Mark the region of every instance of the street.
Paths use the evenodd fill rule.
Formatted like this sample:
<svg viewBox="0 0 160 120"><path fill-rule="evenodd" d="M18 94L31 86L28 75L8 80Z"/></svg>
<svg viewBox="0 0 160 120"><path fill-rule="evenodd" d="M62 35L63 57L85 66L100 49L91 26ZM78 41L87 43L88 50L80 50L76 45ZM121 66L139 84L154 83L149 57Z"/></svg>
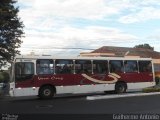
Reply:
<svg viewBox="0 0 160 120"><path fill-rule="evenodd" d="M151 95L147 96L129 97L119 98L96 100L88 100L85 98L89 95L82 95L78 96L78 95L74 96L68 95L70 96L59 96L53 99L49 100L42 100L36 97L21 97L13 98L9 97L1 98L0 101L0 113L4 115L5 114L17 115L22 114L26 115L27 114L36 114L40 115L41 113L41 116L45 114L56 115L71 115L78 114L78 115L82 114L88 115L86 114L93 115L97 115L104 114L102 115L108 114L106 115L121 114L150 114L156 114L160 113L160 106L159 102L160 98L160 95Z"/></svg>

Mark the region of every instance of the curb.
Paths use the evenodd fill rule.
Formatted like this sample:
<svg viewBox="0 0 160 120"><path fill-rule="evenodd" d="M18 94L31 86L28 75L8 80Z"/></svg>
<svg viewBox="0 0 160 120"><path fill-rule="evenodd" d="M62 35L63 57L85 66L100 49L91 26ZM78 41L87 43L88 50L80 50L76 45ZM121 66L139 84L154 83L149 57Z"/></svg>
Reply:
<svg viewBox="0 0 160 120"><path fill-rule="evenodd" d="M107 99L120 98L129 97L142 96L156 95L160 95L160 92L153 92L151 93L127 93L123 94L111 95L103 95L91 96L87 96L86 99L89 100L94 100Z"/></svg>

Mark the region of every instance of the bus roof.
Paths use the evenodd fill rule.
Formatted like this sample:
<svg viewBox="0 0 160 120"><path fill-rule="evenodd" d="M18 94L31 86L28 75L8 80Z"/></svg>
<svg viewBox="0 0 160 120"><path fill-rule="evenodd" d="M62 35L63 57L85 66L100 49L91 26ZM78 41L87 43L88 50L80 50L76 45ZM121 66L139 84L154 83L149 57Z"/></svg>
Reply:
<svg viewBox="0 0 160 120"><path fill-rule="evenodd" d="M32 54L32 56L26 55L19 55L21 56L16 56L15 59L66 59L81 60L152 60L152 58L140 58L126 57L85 57L79 56L75 57L77 56L73 57L60 57L47 55L43 56L45 55L37 55L33 56Z"/></svg>

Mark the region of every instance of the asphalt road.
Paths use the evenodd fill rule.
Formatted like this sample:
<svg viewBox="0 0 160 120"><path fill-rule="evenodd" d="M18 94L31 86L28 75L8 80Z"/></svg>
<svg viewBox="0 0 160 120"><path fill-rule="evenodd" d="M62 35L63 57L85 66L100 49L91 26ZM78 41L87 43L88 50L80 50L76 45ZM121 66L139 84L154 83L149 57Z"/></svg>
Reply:
<svg viewBox="0 0 160 120"><path fill-rule="evenodd" d="M112 115L115 114L143 114L159 114L160 112L160 95L156 95L142 96L135 97L115 98L111 99L93 100L88 100L85 98L89 95L81 95L77 96L59 96L53 99L49 100L42 100L36 97L24 97L12 98L8 97L2 98L0 100L0 112L2 115L7 114L11 115L24 114L22 115L31 114L29 115L37 114L41 115L48 114L65 115L72 114L83 114L87 115L87 114L91 115L106 114Z"/></svg>

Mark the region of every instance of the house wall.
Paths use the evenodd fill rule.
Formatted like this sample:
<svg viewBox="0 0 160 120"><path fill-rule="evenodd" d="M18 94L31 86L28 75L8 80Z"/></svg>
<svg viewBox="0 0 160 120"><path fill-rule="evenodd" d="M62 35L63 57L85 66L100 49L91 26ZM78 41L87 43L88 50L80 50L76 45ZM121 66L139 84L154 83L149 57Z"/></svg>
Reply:
<svg viewBox="0 0 160 120"><path fill-rule="evenodd" d="M153 59L154 67L155 71L155 75L156 79L159 79L160 81L160 59Z"/></svg>

